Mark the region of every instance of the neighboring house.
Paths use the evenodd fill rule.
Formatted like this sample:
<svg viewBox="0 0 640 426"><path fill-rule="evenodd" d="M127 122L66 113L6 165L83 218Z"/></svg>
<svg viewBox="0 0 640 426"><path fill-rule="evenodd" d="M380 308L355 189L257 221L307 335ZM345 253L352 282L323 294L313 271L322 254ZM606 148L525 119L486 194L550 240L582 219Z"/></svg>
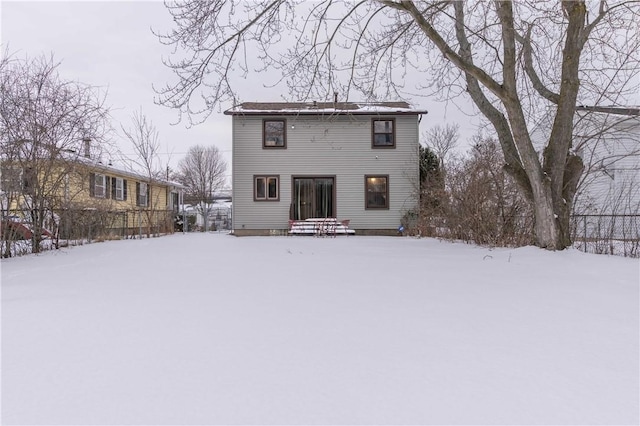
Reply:
<svg viewBox="0 0 640 426"><path fill-rule="evenodd" d="M189 205L185 210L188 216L189 215L195 216L195 225L197 230L231 230L231 225L232 205L231 201L225 200L215 200L211 203L207 204L206 209L209 212L205 222L205 217L202 213L203 209L201 206L195 206Z"/></svg>
<svg viewBox="0 0 640 426"><path fill-rule="evenodd" d="M396 234L404 215L417 207L419 172L418 152L419 144L419 122L425 111L415 110L404 102L358 103L343 102L325 103L243 103L224 112L233 118L233 170L232 179L233 201L233 230L236 235L264 235L287 232L289 220L304 220L310 218L333 218L350 221L350 228L361 234Z"/></svg>
<svg viewBox="0 0 640 426"><path fill-rule="evenodd" d="M41 173L56 175L55 184L45 195L47 210L51 217L45 222L48 228L58 227L61 238L67 238L82 234L79 229L88 227L92 237L102 234L113 234L124 236L145 233L171 232L173 228L173 220L178 211L184 187L177 183L129 172L88 158L68 156L48 163ZM29 222L33 193L32 187L37 178L27 161L15 162L4 160L1 169L1 198L3 215L15 221Z"/></svg>
<svg viewBox="0 0 640 426"><path fill-rule="evenodd" d="M122 229L125 234L169 232L173 231L173 220L179 213L179 208L183 195L184 187L178 183L162 179L155 178L119 169L115 167L93 164L90 170L88 183L88 191L83 191L82 196L76 198L76 203L80 205L92 205L119 215L121 219L112 224L113 229ZM87 188L83 183L83 189Z"/></svg>
<svg viewBox="0 0 640 426"><path fill-rule="evenodd" d="M585 166L574 201L573 212L579 215L597 215L640 214L640 107L603 107L579 106L576 111L574 122L572 151L582 158ZM532 132L531 137L540 150L549 137L554 113L550 111L542 117Z"/></svg>
<svg viewBox="0 0 640 426"><path fill-rule="evenodd" d="M193 217L194 222L190 227L190 231L231 230L232 198L231 189L223 189L214 194L205 202L199 202L197 198L187 195L183 196L185 204L181 211L187 216Z"/></svg>
<svg viewBox="0 0 640 426"><path fill-rule="evenodd" d="M581 156L585 165L585 170L579 187L574 210L577 214L640 214L640 107L631 108L613 107L593 107L583 106L577 108L574 144L575 152Z"/></svg>

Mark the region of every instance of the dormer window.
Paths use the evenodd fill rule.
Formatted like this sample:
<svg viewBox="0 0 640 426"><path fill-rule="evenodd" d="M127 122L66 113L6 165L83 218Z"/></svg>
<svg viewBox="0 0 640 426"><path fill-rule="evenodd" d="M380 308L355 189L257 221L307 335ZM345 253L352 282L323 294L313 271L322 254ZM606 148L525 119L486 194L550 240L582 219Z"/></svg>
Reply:
<svg viewBox="0 0 640 426"><path fill-rule="evenodd" d="M286 148L286 120L283 119L279 120L263 120L263 148Z"/></svg>

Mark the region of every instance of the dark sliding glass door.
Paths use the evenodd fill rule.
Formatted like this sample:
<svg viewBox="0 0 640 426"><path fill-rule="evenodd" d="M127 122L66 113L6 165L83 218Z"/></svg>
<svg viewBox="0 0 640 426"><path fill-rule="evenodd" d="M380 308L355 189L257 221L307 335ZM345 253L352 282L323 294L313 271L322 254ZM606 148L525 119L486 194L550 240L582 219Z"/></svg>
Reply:
<svg viewBox="0 0 640 426"><path fill-rule="evenodd" d="M331 177L293 177L293 220L304 220L310 218L320 218L335 217L334 195L335 187L335 178Z"/></svg>

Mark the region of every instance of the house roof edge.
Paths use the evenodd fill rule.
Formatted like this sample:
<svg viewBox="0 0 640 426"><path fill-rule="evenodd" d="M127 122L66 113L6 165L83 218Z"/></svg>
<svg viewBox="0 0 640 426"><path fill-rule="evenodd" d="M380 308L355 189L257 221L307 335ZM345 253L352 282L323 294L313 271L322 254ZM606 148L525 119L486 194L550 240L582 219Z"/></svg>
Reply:
<svg viewBox="0 0 640 426"><path fill-rule="evenodd" d="M428 114L427 110L414 109L412 106L405 102L378 102L374 103L358 102L342 102L332 103L326 102L270 103L246 102L235 106L223 112L225 115L268 116L298 116L302 115L315 116L358 115L417 115Z"/></svg>

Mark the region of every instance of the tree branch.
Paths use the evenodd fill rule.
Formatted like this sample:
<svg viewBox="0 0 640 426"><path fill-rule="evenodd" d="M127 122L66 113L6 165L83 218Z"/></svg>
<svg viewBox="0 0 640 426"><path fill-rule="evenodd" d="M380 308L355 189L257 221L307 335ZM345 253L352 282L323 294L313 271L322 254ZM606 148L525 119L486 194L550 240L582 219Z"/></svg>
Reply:
<svg viewBox="0 0 640 426"><path fill-rule="evenodd" d="M548 89L540 79L534 67L531 40L531 33L533 26L529 24L525 38L516 33L516 39L522 44L523 48L524 69L531 82L534 89L544 98L557 105L559 102L559 94L555 93Z"/></svg>
<svg viewBox="0 0 640 426"><path fill-rule="evenodd" d="M428 22L412 1L407 0L403 0L399 3L391 0L378 0L382 3L390 7L410 14L410 15L423 32L435 45L442 53L445 57L460 69L469 74L475 78L500 99L504 98L506 94L503 86L498 83L488 74L483 70L465 60L452 49L433 26Z"/></svg>

